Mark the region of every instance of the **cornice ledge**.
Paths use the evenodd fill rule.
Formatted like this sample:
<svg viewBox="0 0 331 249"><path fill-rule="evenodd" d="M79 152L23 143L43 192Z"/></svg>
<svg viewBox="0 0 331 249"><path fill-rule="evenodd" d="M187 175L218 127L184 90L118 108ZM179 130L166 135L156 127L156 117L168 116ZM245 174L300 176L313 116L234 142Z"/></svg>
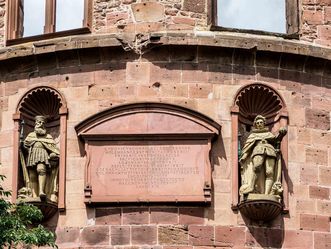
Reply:
<svg viewBox="0 0 331 249"><path fill-rule="evenodd" d="M137 37L144 37L144 45L154 44L157 45L184 45L218 47L222 47L244 49L260 51L267 51L279 53L285 53L308 56L331 60L331 48L293 39L289 39L271 36L219 31L194 31L188 32L184 31L172 32L164 31L166 32L158 32L143 34L94 34L70 36L26 43L7 47L0 49L0 61L18 57L21 57L74 49L81 49L97 47L123 47L124 43L136 42Z"/></svg>

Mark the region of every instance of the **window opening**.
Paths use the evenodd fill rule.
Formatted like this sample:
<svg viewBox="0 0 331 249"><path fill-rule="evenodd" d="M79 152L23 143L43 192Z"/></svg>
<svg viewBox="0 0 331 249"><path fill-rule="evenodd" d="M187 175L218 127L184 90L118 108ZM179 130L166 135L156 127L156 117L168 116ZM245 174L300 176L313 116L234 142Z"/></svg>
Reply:
<svg viewBox="0 0 331 249"><path fill-rule="evenodd" d="M84 0L57 0L56 3L56 23L55 27L56 31L61 31L79 28L82 27L84 16Z"/></svg>

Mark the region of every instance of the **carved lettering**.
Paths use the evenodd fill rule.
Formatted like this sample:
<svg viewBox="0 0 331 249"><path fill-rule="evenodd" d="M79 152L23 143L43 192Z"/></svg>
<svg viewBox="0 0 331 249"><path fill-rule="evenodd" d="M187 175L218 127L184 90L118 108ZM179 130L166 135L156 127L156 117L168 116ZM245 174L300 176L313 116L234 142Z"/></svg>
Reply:
<svg viewBox="0 0 331 249"><path fill-rule="evenodd" d="M183 155L188 154L191 148L187 145L159 145L145 146L112 146L104 147L103 155L100 161L99 165L96 169L96 175L100 177L105 177L117 184L119 186L131 186L137 188L159 188L165 185L174 184L181 182L183 182L185 177L190 176L199 175L200 172L198 167L182 160Z"/></svg>

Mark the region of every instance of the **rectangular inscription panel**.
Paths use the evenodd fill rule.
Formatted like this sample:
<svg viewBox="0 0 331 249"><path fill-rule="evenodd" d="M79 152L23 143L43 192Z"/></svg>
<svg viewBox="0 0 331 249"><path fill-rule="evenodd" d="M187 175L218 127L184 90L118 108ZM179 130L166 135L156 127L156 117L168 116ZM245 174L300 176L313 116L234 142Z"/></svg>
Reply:
<svg viewBox="0 0 331 249"><path fill-rule="evenodd" d="M204 195L204 187L206 176L206 168L210 167L208 155L208 144L206 140L196 141L172 141L162 142L158 141L114 142L99 142L96 144L90 142L89 147L91 157L89 162L90 182L92 186L92 201L100 202L104 199L108 201L126 201L130 202L141 201L203 201Z"/></svg>

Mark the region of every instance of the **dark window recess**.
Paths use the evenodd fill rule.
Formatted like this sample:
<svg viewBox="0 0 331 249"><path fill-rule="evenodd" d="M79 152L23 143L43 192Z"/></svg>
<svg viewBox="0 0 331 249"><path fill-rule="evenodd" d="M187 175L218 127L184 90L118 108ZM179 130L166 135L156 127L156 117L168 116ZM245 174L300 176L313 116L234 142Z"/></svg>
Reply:
<svg viewBox="0 0 331 249"><path fill-rule="evenodd" d="M212 8L212 30L225 30L241 32L247 32L259 34L269 34L279 36L291 36L296 37L299 29L298 23L298 0L214 0Z"/></svg>
<svg viewBox="0 0 331 249"><path fill-rule="evenodd" d="M7 36L7 45L18 44L16 43L27 42L42 39L46 39L66 35L84 33L89 32L90 23L91 23L92 0L12 0L8 2Z"/></svg>

